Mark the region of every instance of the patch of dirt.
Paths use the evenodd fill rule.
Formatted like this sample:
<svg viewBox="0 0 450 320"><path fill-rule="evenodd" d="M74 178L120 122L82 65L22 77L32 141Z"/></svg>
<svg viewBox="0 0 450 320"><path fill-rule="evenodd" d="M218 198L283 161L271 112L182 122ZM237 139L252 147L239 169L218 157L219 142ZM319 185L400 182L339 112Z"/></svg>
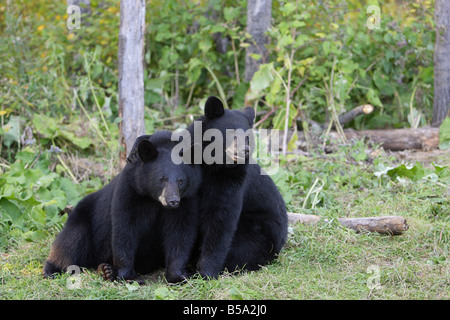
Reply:
<svg viewBox="0 0 450 320"><path fill-rule="evenodd" d="M441 150L437 149L426 151L420 150L411 149L407 150L399 151L392 152L394 151L387 151L386 154L395 156L398 159L403 162L415 163L416 161L427 167L432 167L432 162L439 165L444 166L450 166L450 150Z"/></svg>
<svg viewBox="0 0 450 320"><path fill-rule="evenodd" d="M94 157L90 158L80 157L76 154L70 154L68 155L62 155L63 160L65 161L74 175L78 181L82 181L88 179L88 177L92 175L96 177L100 177L103 183L108 182L111 178L115 176L119 173L118 166L115 162L115 159L103 159L103 163L99 163Z"/></svg>

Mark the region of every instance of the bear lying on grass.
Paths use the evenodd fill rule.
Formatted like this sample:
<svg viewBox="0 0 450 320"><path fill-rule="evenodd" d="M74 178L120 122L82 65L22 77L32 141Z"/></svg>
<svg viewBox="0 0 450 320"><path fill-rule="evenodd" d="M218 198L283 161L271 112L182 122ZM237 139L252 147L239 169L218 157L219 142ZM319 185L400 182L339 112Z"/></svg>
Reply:
<svg viewBox="0 0 450 320"><path fill-rule="evenodd" d="M137 280L137 273L143 274L148 273L160 267L166 267L166 279L170 282L182 281L186 276L185 268L197 236L197 195L201 182L201 170L199 166L185 164L175 165L171 159L171 151L176 142L171 142L171 131L160 131L150 136L142 136L137 139L121 173L102 189L85 197L70 214L65 226L54 242L43 271L45 277L66 271L68 266L73 265L89 268L96 268L100 265L105 277L112 281L116 278L127 280Z"/></svg>
<svg viewBox="0 0 450 320"><path fill-rule="evenodd" d="M251 151L249 143L241 143L235 150L222 142L223 150L219 150L224 157L215 163L207 162L203 159L202 166L203 180L201 188L201 197L199 202L200 244L198 255L197 269L202 276L215 278L225 269L232 271L237 269L256 270L275 258L286 242L288 223L285 204L283 199L272 179L266 175L261 175L261 167L253 161L249 163ZM203 151L218 140L226 141L227 130L241 130L245 132L252 128L255 115L253 108L246 108L242 110L225 110L221 101L216 97L209 97L205 105L205 115L200 118L203 136L209 129L214 129L223 135L223 139L216 139L211 142L203 141ZM194 135L195 128L193 123L188 129L191 135ZM215 151L214 158L219 154Z"/></svg>

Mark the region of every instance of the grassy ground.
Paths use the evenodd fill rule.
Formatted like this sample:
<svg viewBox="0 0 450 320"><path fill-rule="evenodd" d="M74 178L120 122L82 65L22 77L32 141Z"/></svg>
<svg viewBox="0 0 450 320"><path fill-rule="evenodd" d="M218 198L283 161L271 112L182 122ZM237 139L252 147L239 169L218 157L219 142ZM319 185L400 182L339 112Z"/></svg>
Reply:
<svg viewBox="0 0 450 320"><path fill-rule="evenodd" d="M259 271L241 274L225 274L217 280L207 281L192 279L182 285L169 285L164 281L163 270L147 276L145 286L105 282L92 271L84 271L78 277L62 275L52 280L42 279L41 275L43 264L49 251L53 238L36 243L24 242L0 256L0 299L318 299L450 299L449 249L450 237L448 186L441 182L436 183L428 181L377 182L372 164L355 163L334 169L342 171L345 166L344 183L339 179L327 179L328 188L323 190L323 206L318 205L314 212L331 218L331 223L321 223L316 226L295 225L290 228L289 240L277 261ZM402 236L384 236L376 234L358 234L342 227L332 218L338 216L376 216L397 215L405 217L410 227ZM317 160L302 164L304 170L318 174L328 174L322 162ZM294 194L290 210L300 212L306 190L299 189L298 195ZM292 171L300 174L305 173L296 167ZM298 180L290 180L290 185L295 186ZM449 159L447 153L442 159Z"/></svg>

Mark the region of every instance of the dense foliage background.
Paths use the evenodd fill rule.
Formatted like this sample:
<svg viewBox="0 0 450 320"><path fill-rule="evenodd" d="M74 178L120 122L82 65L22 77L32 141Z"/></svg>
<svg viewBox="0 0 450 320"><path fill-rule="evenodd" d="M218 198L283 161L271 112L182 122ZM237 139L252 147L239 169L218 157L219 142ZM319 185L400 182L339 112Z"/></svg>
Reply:
<svg viewBox="0 0 450 320"><path fill-rule="evenodd" d="M356 119L351 125L356 128L409 127L408 116L411 112L422 114L420 125L429 124L432 106L434 28L433 23L433 1L307 1L273 2L273 25L270 31L270 55L266 61L287 81L287 70L292 69L291 91L301 85L292 95L293 109L304 108L309 118L323 123L329 113L327 98L332 94L336 98L339 112L364 103L372 103L377 109L370 117ZM98 135L114 134L117 120L117 59L119 16L119 0L91 1L92 16L83 17L80 29L69 31L66 26L66 2L22 0L2 5L0 18L2 87L1 105L4 124L15 115L30 125L36 115L49 117L58 124L77 123L77 127L97 121ZM229 106L237 108L242 106L249 84L243 81L245 48L247 44L245 2L223 1L185 1L169 0L147 2L146 74L145 79L148 132L153 131L155 123L173 127L187 121L190 115L200 113L199 101L209 94L220 94L219 88L223 89ZM252 87L252 97L265 97L266 104L260 103L261 111L276 109L283 105L283 87L279 78L261 71ZM370 3L380 4L381 11L381 28L371 30L365 25L370 16L365 10ZM56 134L57 140L67 140L83 150L89 147L86 141L79 141L64 134ZM272 126L279 112L275 112L264 122L264 126ZM334 75L335 90L330 94L328 84ZM225 42L225 48L218 51L215 40ZM35 123L46 122L46 118L39 118ZM92 120L88 118L82 109L82 104ZM74 128L67 128L67 132L75 132ZM78 92L79 104L74 91Z"/></svg>

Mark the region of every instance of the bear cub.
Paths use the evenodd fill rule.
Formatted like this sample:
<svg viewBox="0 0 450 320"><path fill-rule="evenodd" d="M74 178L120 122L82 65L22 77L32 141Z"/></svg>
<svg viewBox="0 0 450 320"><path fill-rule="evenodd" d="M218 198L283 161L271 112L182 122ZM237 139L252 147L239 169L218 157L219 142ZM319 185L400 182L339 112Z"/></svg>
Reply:
<svg viewBox="0 0 450 320"><path fill-rule="evenodd" d="M137 274L149 273L160 267L165 267L166 279L170 282L183 281L187 276L186 268L197 234L197 193L201 184L201 170L197 166L185 164L174 165L171 158L171 151L176 143L171 141L171 131L159 131L152 135L141 136L135 142L124 169L106 186L82 199L70 214L64 227L54 241L43 271L45 277L66 271L68 266L73 265L89 268L99 268L107 279L139 280Z"/></svg>
<svg viewBox="0 0 450 320"><path fill-rule="evenodd" d="M214 155L218 161L212 162L203 160L202 166L203 180L200 193L201 197L199 204L200 223L200 247L196 253L198 257L197 269L202 276L216 278L222 270L233 271L237 269L255 270L275 259L287 240L288 223L285 203L273 180L267 175L261 175L262 169L251 157L252 137L239 138L246 143L236 144L238 138L227 140L231 132L251 132L255 115L254 109L248 107L242 110L225 110L219 98L211 96L207 100L205 106L205 115L197 119L201 122L203 134L214 129L218 136L210 142L203 140L203 151L211 150L211 145L216 145L218 140L226 141L219 152L224 158L217 157L217 149ZM193 123L188 129L192 136L196 131Z"/></svg>

